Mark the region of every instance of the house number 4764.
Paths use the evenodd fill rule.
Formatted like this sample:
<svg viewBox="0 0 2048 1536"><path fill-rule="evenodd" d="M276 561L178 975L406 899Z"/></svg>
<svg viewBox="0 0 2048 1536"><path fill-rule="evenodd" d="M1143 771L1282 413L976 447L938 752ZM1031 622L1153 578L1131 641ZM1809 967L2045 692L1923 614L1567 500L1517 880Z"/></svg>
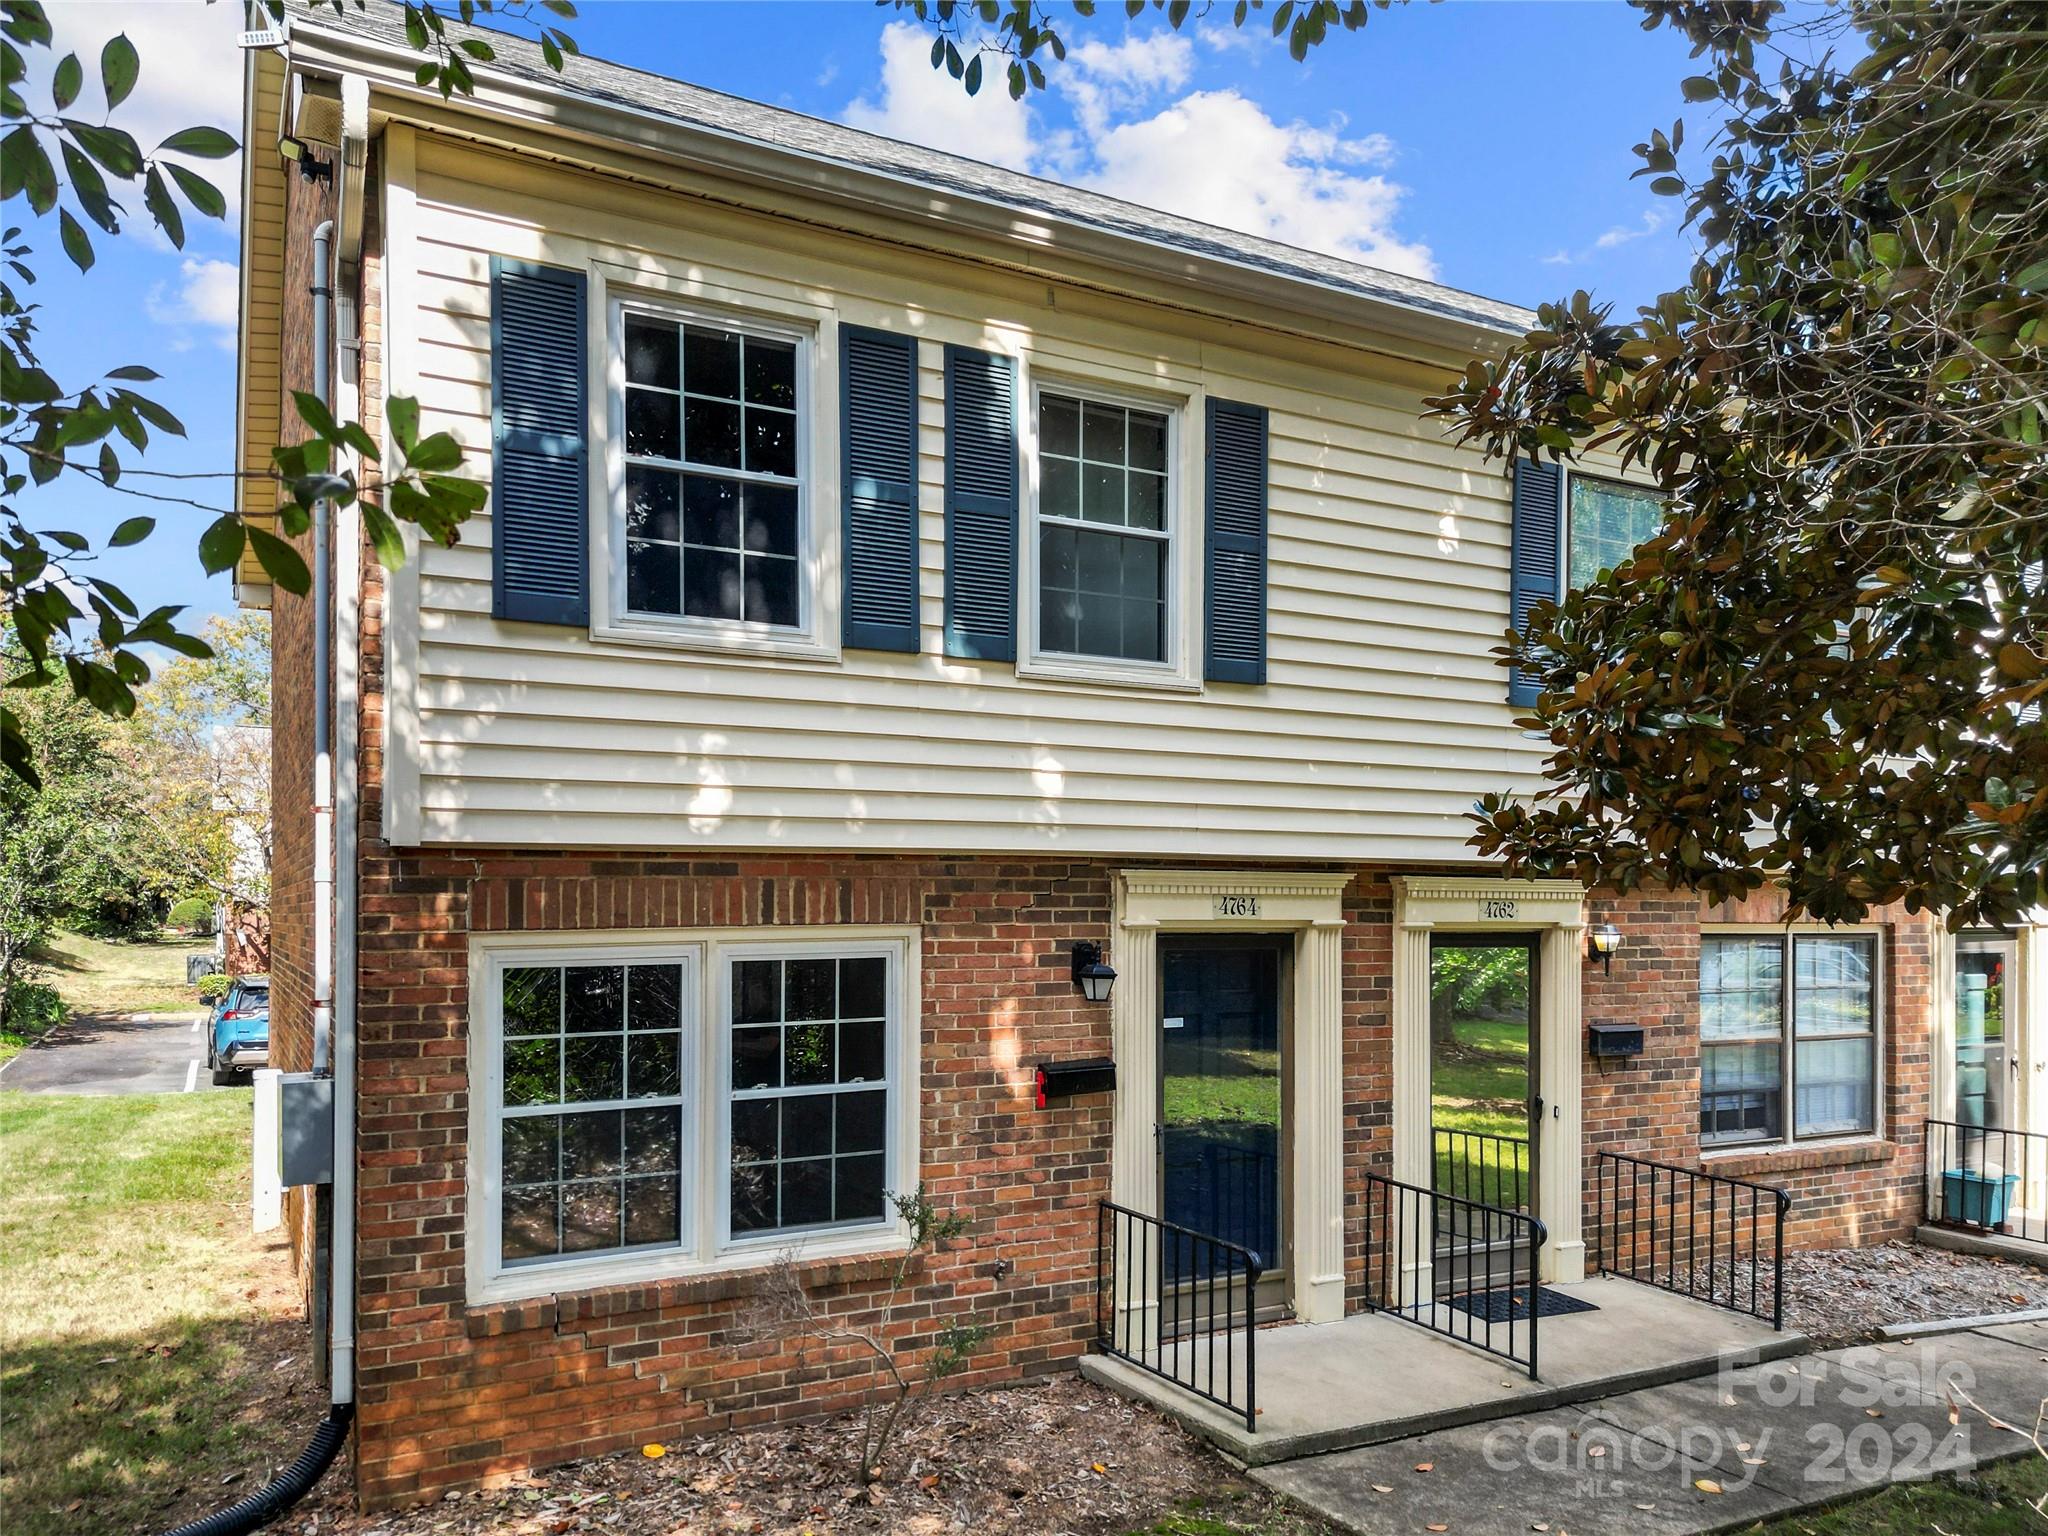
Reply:
<svg viewBox="0 0 2048 1536"><path fill-rule="evenodd" d="M1258 897L1250 895L1218 895L1214 901L1214 915L1219 918L1254 918L1260 915Z"/></svg>

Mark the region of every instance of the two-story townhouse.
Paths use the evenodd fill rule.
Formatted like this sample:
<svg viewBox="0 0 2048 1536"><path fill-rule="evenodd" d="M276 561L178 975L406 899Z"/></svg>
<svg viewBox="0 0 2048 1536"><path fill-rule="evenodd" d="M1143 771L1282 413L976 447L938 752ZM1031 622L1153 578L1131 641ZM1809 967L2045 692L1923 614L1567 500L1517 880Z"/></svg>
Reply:
<svg viewBox="0 0 2048 1536"><path fill-rule="evenodd" d="M2039 944L1991 937L1960 944L1898 911L1845 931L1787 922L1776 899L1711 910L1692 897L1502 880L1465 846L1478 793L1534 786L1544 744L1526 738L1494 651L1515 608L1629 549L1657 507L1621 478L1525 464L1508 475L1420 419L1422 397L1531 318L1506 305L584 58L554 74L530 45L496 35L472 97L420 86L396 10L296 19L287 47L248 54L239 434L245 469L262 469L303 388L374 424L393 395L460 439L492 499L452 546L380 568L351 509L335 510L316 603L240 573L242 601L272 608L276 667L273 1053L333 1082L333 1179L291 1201L296 1245L340 1401L354 1401L357 1488L374 1505L658 1436L843 1408L861 1386L731 1330L764 1266L787 1252L834 1307L866 1307L903 1239L887 1196L919 1186L975 1222L974 1242L928 1262L919 1285L996 1325L970 1383L1067 1367L1096 1341L1106 1201L1259 1254L1261 1313L1314 1326L1381 1303L1390 1192L1455 1180L1484 1207L1541 1223L1540 1278L1570 1285L1595 1262L1614 1151L1789 1189L1792 1244L1879 1242L1922 1218L1924 1119L2006 1091L1993 1124L2042 1116ZM1980 1021L1994 967L2005 1058L1953 1033L1958 974ZM1477 953L1499 981L1465 1033L1446 998ZM1077 1080L1041 1066L1108 1061Z"/></svg>

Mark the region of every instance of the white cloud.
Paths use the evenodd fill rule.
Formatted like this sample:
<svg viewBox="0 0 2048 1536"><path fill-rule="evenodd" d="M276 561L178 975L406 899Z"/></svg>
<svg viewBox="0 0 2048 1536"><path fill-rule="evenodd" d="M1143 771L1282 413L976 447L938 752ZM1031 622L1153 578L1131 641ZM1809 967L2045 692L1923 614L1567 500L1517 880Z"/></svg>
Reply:
<svg viewBox="0 0 2048 1536"><path fill-rule="evenodd" d="M1011 100L999 69L992 70L978 95L969 98L959 81L930 64L930 32L906 22L892 22L884 28L881 39L882 63L878 97L864 96L847 105L842 119L853 127L1017 170L1029 170L1033 160L1031 114L1027 102Z"/></svg>
<svg viewBox="0 0 2048 1536"><path fill-rule="evenodd" d="M1177 34L1160 33L1129 37L1114 46L1092 39L1069 50L1063 84L1071 96L1081 128L1092 137L1107 129L1111 114L1127 114L1145 105L1158 94L1180 88L1188 80L1194 65L1194 45Z"/></svg>
<svg viewBox="0 0 2048 1536"><path fill-rule="evenodd" d="M1559 266L1577 265L1586 262L1599 252L1610 250L1657 234L1667 223L1667 215L1660 209L1652 208L1645 211L1639 225L1614 225L1596 237L1590 245L1577 251L1561 248L1541 258L1543 264Z"/></svg>
<svg viewBox="0 0 2048 1536"><path fill-rule="evenodd" d="M1641 223L1637 227L1617 226L1609 229L1596 238L1594 245L1599 250L1610 249L1657 233L1665 224L1666 216L1662 211L1652 208L1644 213Z"/></svg>
<svg viewBox="0 0 2048 1536"><path fill-rule="evenodd" d="M153 284L145 296L145 310L152 321L175 332L171 344L174 350L189 350L192 330L213 331L215 344L232 351L235 345L239 312L239 273L235 262L189 258L183 260L175 287L169 280Z"/></svg>
<svg viewBox="0 0 2048 1536"><path fill-rule="evenodd" d="M1092 38L1071 47L1049 105L1071 107L1073 127L1052 127L1025 102L1011 102L996 71L978 97L970 99L951 76L930 66L930 32L899 21L883 29L879 94L850 102L843 116L850 125L1008 167L1054 177L1139 204L1386 269L1426 277L1434 274L1435 262L1426 244L1401 237L1394 224L1406 190L1382 173L1394 157L1395 143L1383 133L1350 134L1341 117L1324 126L1277 121L1256 103L1232 89L1186 91L1200 59L1193 40L1169 31L1128 36L1113 44Z"/></svg>
<svg viewBox="0 0 2048 1536"><path fill-rule="evenodd" d="M1361 168L1384 165L1392 156L1392 142L1380 133L1347 139L1341 129L1279 123L1234 90L1193 92L1150 118L1123 124L1099 136L1093 147L1097 168L1083 180L1100 191L1196 219L1421 278L1434 276L1435 262L1426 244L1401 238L1394 223L1406 190L1381 174L1359 175Z"/></svg>
<svg viewBox="0 0 2048 1536"><path fill-rule="evenodd" d="M68 51L78 53L87 84L71 114L98 122L106 111L100 80L100 53L109 39L124 32L139 53L140 69L136 86L108 120L133 135L145 155L171 133L190 126L218 126L239 139L242 56L234 39L242 26L243 6L236 0L157 0L153 3L87 3L78 0L49 7L55 46L33 51L37 72L30 90L46 97L49 72ZM219 187L229 203L225 229L234 229L240 186L240 157L184 163ZM142 204L139 184L126 195L117 187L114 197L128 206L122 229L165 246ZM181 199L188 233L217 222L192 211Z"/></svg>

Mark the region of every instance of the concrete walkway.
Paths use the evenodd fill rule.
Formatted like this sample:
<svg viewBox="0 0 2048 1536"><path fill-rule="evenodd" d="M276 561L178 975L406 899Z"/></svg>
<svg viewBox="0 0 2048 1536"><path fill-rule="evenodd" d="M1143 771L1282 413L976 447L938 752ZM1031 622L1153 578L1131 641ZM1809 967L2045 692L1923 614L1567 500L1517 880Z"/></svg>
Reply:
<svg viewBox="0 0 2048 1536"><path fill-rule="evenodd" d="M2024 1436L1994 1427L1957 1396L2030 1431L2048 1395L2048 1320L1998 1323L1773 1361L1724 1367L1715 1375L1253 1470L1253 1477L1348 1529L1369 1534L1447 1530L1459 1536L1605 1536L1682 1536L1741 1527L1881 1486L2032 1452Z"/></svg>

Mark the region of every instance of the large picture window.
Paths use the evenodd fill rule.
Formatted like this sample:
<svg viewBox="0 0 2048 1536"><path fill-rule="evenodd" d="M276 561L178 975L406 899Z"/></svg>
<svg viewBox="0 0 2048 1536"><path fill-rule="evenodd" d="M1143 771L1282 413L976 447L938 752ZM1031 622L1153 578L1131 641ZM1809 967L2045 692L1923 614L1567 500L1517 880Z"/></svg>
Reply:
<svg viewBox="0 0 2048 1536"><path fill-rule="evenodd" d="M916 1077L915 1012L904 1002L914 937L768 939L760 933L719 935L569 948L510 938L480 940L477 985L484 1004L474 1024L470 1251L475 1299L499 1299L568 1284L571 1270L589 1285L712 1268L787 1247L872 1247L897 1231L888 1197L917 1180L914 1109L902 1095Z"/></svg>
<svg viewBox="0 0 2048 1536"><path fill-rule="evenodd" d="M1637 546L1654 536L1663 522L1665 499L1651 488L1575 474L1568 476L1567 553L1566 586L1575 589L1593 580L1601 571L1614 569L1628 558Z"/></svg>
<svg viewBox="0 0 2048 1536"><path fill-rule="evenodd" d="M1046 390L1038 396L1037 590L1038 651L1051 656L1156 664L1168 660L1172 532L1169 415L1164 412Z"/></svg>
<svg viewBox="0 0 2048 1536"><path fill-rule="evenodd" d="M805 624L805 528L800 444L801 346L793 337L627 309L620 322L624 483L622 514L627 616L796 629Z"/></svg>
<svg viewBox="0 0 2048 1536"><path fill-rule="evenodd" d="M1872 1132L1875 1128L1878 1011L1877 940L1873 934L1776 933L1702 936L1700 967L1701 1043L1701 1138L1705 1145L1743 1144Z"/></svg>

